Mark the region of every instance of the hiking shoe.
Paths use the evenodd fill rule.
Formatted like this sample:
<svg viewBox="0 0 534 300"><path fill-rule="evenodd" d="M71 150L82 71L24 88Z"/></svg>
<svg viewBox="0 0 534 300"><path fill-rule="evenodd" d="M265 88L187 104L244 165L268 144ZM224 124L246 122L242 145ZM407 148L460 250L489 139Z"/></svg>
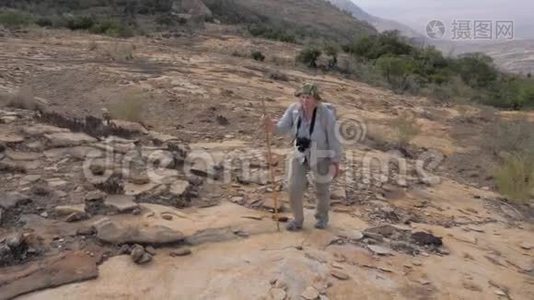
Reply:
<svg viewBox="0 0 534 300"><path fill-rule="evenodd" d="M286 229L289 231L298 231L302 229L302 223L300 222L294 221L296 220L292 220L286 225Z"/></svg>
<svg viewBox="0 0 534 300"><path fill-rule="evenodd" d="M328 224L328 220L326 219L320 219L315 223L314 227L318 229L324 229L326 228Z"/></svg>

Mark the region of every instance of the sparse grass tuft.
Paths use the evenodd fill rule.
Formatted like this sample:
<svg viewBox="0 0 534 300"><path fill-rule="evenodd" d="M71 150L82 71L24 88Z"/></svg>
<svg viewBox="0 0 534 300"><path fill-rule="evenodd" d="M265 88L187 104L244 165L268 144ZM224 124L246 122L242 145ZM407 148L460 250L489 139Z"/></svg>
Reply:
<svg viewBox="0 0 534 300"><path fill-rule="evenodd" d="M128 92L124 95L116 102L110 105L108 109L112 118L134 122L142 122L143 120L144 103L145 99L145 94L138 90L133 90Z"/></svg>
<svg viewBox="0 0 534 300"><path fill-rule="evenodd" d="M420 133L420 130L417 124L417 121L414 115L404 112L392 121L392 126L395 131L395 142L401 146L405 146L409 144L412 139Z"/></svg>
<svg viewBox="0 0 534 300"><path fill-rule="evenodd" d="M495 119L487 128L483 142L483 146L494 154L500 156L515 153L534 152L534 124L530 122L524 117L519 117L518 119L512 120Z"/></svg>
<svg viewBox="0 0 534 300"><path fill-rule="evenodd" d="M496 181L497 187L500 193L506 196L512 201L522 203L528 201L534 190L534 156L531 154L514 154L506 158L501 166L496 171L494 176Z"/></svg>

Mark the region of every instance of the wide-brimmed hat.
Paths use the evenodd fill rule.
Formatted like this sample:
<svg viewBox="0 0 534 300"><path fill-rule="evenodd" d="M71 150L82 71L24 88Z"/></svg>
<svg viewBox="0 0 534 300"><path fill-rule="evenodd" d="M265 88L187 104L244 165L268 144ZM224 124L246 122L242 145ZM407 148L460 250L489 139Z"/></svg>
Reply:
<svg viewBox="0 0 534 300"><path fill-rule="evenodd" d="M300 97L302 95L307 95L312 96L317 100L321 100L320 93L319 89L317 85L313 83L306 83L299 89L295 92L295 96L298 97Z"/></svg>

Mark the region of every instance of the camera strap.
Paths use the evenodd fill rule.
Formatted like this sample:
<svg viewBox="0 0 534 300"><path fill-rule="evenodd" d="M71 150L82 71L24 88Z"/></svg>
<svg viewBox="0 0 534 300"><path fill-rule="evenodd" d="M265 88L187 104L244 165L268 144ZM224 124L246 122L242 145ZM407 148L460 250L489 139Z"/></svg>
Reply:
<svg viewBox="0 0 534 300"><path fill-rule="evenodd" d="M310 129L309 132L310 140L312 135L312 134L314 130L316 120L317 108L318 107L315 107L312 118L311 123ZM298 133L300 129L302 121L301 117L300 115L297 124L297 131L296 136L298 139Z"/></svg>

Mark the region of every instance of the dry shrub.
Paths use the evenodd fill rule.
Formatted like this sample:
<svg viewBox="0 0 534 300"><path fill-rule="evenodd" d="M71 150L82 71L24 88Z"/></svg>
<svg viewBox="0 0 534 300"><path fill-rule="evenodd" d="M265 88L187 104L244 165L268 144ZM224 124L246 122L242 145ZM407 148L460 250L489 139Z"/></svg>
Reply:
<svg viewBox="0 0 534 300"><path fill-rule="evenodd" d="M119 119L134 122L142 122L143 120L144 103L146 96L146 94L138 90L131 90L124 95L119 98L116 102L111 104L108 109L112 118L115 119Z"/></svg>
<svg viewBox="0 0 534 300"><path fill-rule="evenodd" d="M38 103L35 98L31 87L27 86L22 86L19 90L15 95L10 95L6 94L6 98L7 106L15 108L33 110L39 107Z"/></svg>
<svg viewBox="0 0 534 300"><path fill-rule="evenodd" d="M506 196L512 201L520 203L528 201L530 197L534 197L534 155L527 153L520 154L513 154L506 157L502 165L498 167L494 174L498 190L502 194Z"/></svg>
<svg viewBox="0 0 534 300"><path fill-rule="evenodd" d="M508 120L497 118L486 128L482 146L494 154L500 156L503 154L530 152L534 152L534 123L528 121L525 116L520 116L519 118Z"/></svg>
<svg viewBox="0 0 534 300"><path fill-rule="evenodd" d="M114 43L103 48L102 55L107 58L113 61L122 62L130 61L134 59L134 51L136 47L130 44L124 44Z"/></svg>

